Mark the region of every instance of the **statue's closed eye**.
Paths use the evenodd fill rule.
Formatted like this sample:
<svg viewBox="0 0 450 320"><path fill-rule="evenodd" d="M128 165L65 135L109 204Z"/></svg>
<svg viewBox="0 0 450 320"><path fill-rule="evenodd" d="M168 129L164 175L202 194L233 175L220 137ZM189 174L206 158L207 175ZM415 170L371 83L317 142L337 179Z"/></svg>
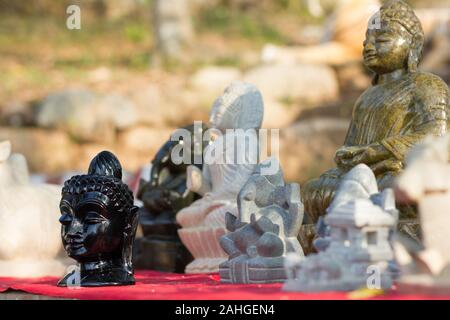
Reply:
<svg viewBox="0 0 450 320"><path fill-rule="evenodd" d="M85 217L84 222L88 224L95 224L100 223L107 220L104 217L96 212L92 211L91 211L87 213Z"/></svg>

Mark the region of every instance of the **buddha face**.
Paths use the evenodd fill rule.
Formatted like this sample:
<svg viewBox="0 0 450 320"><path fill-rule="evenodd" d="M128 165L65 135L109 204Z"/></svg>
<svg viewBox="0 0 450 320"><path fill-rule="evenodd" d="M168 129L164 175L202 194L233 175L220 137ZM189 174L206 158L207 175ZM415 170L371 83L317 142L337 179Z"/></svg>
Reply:
<svg viewBox="0 0 450 320"><path fill-rule="evenodd" d="M109 200L105 196L96 192L89 192L81 195L65 195L62 199L60 205L61 216L59 221L62 225L62 239L64 247L69 256L79 261L94 261L100 258L111 258L120 248L123 236L124 224L124 220L122 215L113 211L107 204Z"/></svg>
<svg viewBox="0 0 450 320"><path fill-rule="evenodd" d="M378 74L383 74L406 68L412 41L412 36L401 24L394 22L386 22L382 21L380 28L369 28L366 33L366 38L364 42L364 51L363 49L364 64L371 70Z"/></svg>

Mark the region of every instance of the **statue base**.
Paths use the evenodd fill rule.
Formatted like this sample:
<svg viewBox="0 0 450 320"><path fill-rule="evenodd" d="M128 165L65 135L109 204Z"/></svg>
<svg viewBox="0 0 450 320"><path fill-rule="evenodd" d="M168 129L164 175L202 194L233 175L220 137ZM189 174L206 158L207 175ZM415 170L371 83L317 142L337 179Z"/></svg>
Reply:
<svg viewBox="0 0 450 320"><path fill-rule="evenodd" d="M367 288L367 277L348 277L350 278L333 280L331 279L322 283L312 283L306 284L297 280L289 280L285 283L283 287L283 291L298 292L310 293L317 292L329 292L333 291L340 292L348 292L358 290L362 288ZM382 274L380 280L380 288L384 290L388 290L392 288L392 281L388 275Z"/></svg>
<svg viewBox="0 0 450 320"><path fill-rule="evenodd" d="M284 266L284 257L268 258L261 257L251 258L247 256L241 256L225 262L220 265L220 271L221 283L240 284L253 284L276 283L285 282L287 278Z"/></svg>
<svg viewBox="0 0 450 320"><path fill-rule="evenodd" d="M147 237L140 238L139 253L135 261L135 265L136 269L147 269L165 272L183 273L186 266L193 259L191 255L181 242L176 239L155 239Z"/></svg>
<svg viewBox="0 0 450 320"><path fill-rule="evenodd" d="M179 225L175 222L168 219L166 215L162 215L157 217L152 216L145 208L140 208L140 222L144 236L139 240L138 253L134 259L134 264L136 269L148 269L167 272L183 273L186 265L192 261L193 257L179 239L178 234ZM161 219L158 217L166 217Z"/></svg>
<svg viewBox="0 0 450 320"><path fill-rule="evenodd" d="M179 229L178 232L181 240L195 258L190 264L186 266L185 273L214 273L219 271L219 265L228 259L228 255L223 250L220 245L219 239L228 232L224 227L213 227L199 226L201 227L185 228Z"/></svg>

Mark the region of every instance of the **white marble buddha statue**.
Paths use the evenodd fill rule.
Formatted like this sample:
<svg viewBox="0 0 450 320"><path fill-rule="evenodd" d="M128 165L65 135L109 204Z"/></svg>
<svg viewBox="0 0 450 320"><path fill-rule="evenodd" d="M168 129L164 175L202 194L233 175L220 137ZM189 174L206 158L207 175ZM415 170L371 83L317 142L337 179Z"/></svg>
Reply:
<svg viewBox="0 0 450 320"><path fill-rule="evenodd" d="M227 211L237 216L237 195L252 173L258 163L258 131L262 124L264 108L262 96L258 89L253 85L234 81L214 103L210 115L210 122L213 139L212 143L205 148L203 169L190 165L187 170L187 185L189 189L204 196L190 206L183 209L176 215L177 222L183 227L179 231L180 238L195 258L186 268L186 273L194 273L217 272L219 264L227 260L227 255L222 249L219 243L219 238L227 232L225 225L225 215Z"/></svg>
<svg viewBox="0 0 450 320"><path fill-rule="evenodd" d="M59 206L61 187L56 185L42 184L34 184L30 182L26 160L23 155L11 153L11 145L9 141L0 142L0 277L26 277L61 276L64 272L69 261L61 255L63 250L60 236L59 213Z"/></svg>

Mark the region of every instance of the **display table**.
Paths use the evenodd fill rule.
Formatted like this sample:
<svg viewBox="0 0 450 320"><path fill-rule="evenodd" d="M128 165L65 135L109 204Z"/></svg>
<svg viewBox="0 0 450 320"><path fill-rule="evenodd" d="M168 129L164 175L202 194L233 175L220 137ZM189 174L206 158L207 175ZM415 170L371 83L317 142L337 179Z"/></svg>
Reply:
<svg viewBox="0 0 450 320"><path fill-rule="evenodd" d="M164 273L153 271L136 271L136 286L89 288L63 288L55 286L59 278L51 277L34 279L0 278L0 293L9 289L24 291L31 294L72 299L107 300L317 300L339 299L337 300L358 299L450 299L450 296L399 295L394 291L381 295L367 295L355 293L344 293L332 292L308 294L285 292L281 291L282 284L246 285L237 285L221 284L219 274L207 274L192 275Z"/></svg>

